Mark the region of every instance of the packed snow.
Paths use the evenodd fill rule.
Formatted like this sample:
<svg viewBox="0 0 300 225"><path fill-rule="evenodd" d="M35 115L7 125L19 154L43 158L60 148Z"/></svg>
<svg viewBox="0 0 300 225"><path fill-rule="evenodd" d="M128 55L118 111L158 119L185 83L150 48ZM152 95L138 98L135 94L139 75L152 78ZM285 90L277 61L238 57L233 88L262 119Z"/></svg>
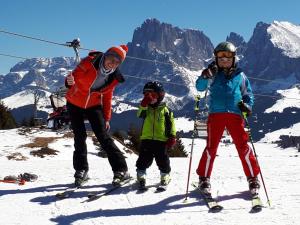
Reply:
<svg viewBox="0 0 300 225"><path fill-rule="evenodd" d="M246 225L261 224L268 225L281 224L288 225L299 224L300 194L299 184L300 174L299 152L294 148L284 149L279 148L269 142L256 142L255 147L258 155L266 186L271 202L271 208L267 205L265 191L261 188L261 197L265 206L261 212L256 214L249 213L251 206L247 189L247 185L237 153L233 145L220 143L219 149L212 176L212 186L213 194L224 208L222 212L216 214L210 213L196 190L190 184L187 202L184 202L187 180L189 158L171 158L172 180L167 191L160 193L155 193L155 187L159 180L159 172L156 165L152 165L147 174L147 183L150 187L147 192L138 195L134 182L113 192L109 195L92 202L85 202L88 193L97 191L102 192L111 187L112 173L107 159L98 157L96 148L90 138L86 141L89 151L90 175L91 179L84 188L80 189L67 199L59 200L54 195L72 185L74 172L72 166L73 140L60 133L36 129L22 134L20 129L0 130L0 152L1 178L7 175L16 175L26 172L35 173L40 177L34 182L28 182L22 186L14 184L0 183L0 200L1 224L9 225L56 224L62 225L69 224L100 224L141 225L145 224L184 225L214 224L223 225ZM56 138L47 146L58 151L56 155L40 158L30 155L31 149L24 145L32 142L35 137L52 137ZM197 177L195 171L202 151L205 146L205 140L197 138L195 142L192 160L191 182L197 182ZM125 153L130 173L135 177L135 163L137 156L132 153ZM25 161L7 160L8 155L17 152L29 158ZM284 133L295 131L299 134L299 125L298 128L292 127L288 130L281 130L268 135L270 140L277 136L277 132ZM192 139L183 139L186 150L190 153Z"/></svg>

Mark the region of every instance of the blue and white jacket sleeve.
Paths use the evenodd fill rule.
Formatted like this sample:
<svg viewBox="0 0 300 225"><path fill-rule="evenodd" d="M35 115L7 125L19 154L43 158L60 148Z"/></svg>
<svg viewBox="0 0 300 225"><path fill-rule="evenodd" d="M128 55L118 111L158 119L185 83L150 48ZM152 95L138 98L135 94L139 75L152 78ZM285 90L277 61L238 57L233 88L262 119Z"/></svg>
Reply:
<svg viewBox="0 0 300 225"><path fill-rule="evenodd" d="M242 73L242 78L243 78L242 82L241 87L242 98L243 102L247 104L252 108L254 104L254 98L252 90L250 83L248 79L244 73Z"/></svg>
<svg viewBox="0 0 300 225"><path fill-rule="evenodd" d="M196 89L199 91L203 91L207 89L208 83L208 79L205 79L201 76L200 75L196 81Z"/></svg>

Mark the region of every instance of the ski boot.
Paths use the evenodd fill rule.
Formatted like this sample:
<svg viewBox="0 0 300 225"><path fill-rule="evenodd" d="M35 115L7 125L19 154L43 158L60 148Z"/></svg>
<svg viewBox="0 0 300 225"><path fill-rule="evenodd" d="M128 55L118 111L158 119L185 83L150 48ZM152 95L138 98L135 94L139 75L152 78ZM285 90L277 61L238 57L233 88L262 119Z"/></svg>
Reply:
<svg viewBox="0 0 300 225"><path fill-rule="evenodd" d="M171 178L169 173L161 173L161 180L160 184L163 186L166 186L170 183L171 179Z"/></svg>
<svg viewBox="0 0 300 225"><path fill-rule="evenodd" d="M147 190L146 185L146 171L144 170L137 170L137 181L139 186L139 190Z"/></svg>
<svg viewBox="0 0 300 225"><path fill-rule="evenodd" d="M130 177L130 176L128 172L126 171L122 171L124 172L114 172L114 175L112 183L113 186L117 186L121 184L124 181L131 178Z"/></svg>
<svg viewBox="0 0 300 225"><path fill-rule="evenodd" d="M249 185L249 189L252 195L258 195L260 186L260 183L257 177L248 177L247 180Z"/></svg>
<svg viewBox="0 0 300 225"><path fill-rule="evenodd" d="M89 178L88 175L88 170L77 170L74 175L75 179L75 185L76 187L80 187L85 183L86 183Z"/></svg>
<svg viewBox="0 0 300 225"><path fill-rule="evenodd" d="M170 173L161 173L161 181L158 187L157 186L156 192L159 192L166 191L169 184L171 180L171 178L169 174Z"/></svg>
<svg viewBox="0 0 300 225"><path fill-rule="evenodd" d="M198 188L199 188L201 192L208 194L211 193L211 189L210 178L208 177L199 177L199 183Z"/></svg>

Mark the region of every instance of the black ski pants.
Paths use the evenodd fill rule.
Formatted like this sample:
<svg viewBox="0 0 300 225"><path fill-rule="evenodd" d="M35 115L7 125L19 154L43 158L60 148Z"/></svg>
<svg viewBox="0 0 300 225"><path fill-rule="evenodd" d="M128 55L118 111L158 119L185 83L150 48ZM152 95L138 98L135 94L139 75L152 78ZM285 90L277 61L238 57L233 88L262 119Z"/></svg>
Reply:
<svg viewBox="0 0 300 225"><path fill-rule="evenodd" d="M73 156L73 166L75 170L88 170L89 168L87 157L87 148L86 141L87 135L85 126L84 122L85 118L87 118L96 137L100 144L102 148L107 154L109 162L112 168L113 172L120 172L128 170L126 162L124 157L122 153L114 143L112 139L107 132L105 128L105 122L103 117L102 106L97 106L85 109L80 108L68 102L67 107L70 117L72 129L74 134L74 144L75 150Z"/></svg>
<svg viewBox="0 0 300 225"><path fill-rule="evenodd" d="M161 173L169 173L171 170L169 157L167 153L166 144L166 142L154 140L142 140L141 143L140 149L139 156L136 163L136 166L138 170L145 170L151 166L153 161L154 158Z"/></svg>

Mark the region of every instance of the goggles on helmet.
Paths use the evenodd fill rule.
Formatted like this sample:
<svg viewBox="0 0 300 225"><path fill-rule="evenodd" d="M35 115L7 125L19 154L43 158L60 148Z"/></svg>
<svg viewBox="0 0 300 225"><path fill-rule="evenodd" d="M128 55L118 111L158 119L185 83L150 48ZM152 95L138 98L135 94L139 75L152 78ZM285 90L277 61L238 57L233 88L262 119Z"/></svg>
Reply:
<svg viewBox="0 0 300 225"><path fill-rule="evenodd" d="M216 53L216 57L219 58L232 58L236 55L235 54L234 52L224 51L220 51Z"/></svg>

